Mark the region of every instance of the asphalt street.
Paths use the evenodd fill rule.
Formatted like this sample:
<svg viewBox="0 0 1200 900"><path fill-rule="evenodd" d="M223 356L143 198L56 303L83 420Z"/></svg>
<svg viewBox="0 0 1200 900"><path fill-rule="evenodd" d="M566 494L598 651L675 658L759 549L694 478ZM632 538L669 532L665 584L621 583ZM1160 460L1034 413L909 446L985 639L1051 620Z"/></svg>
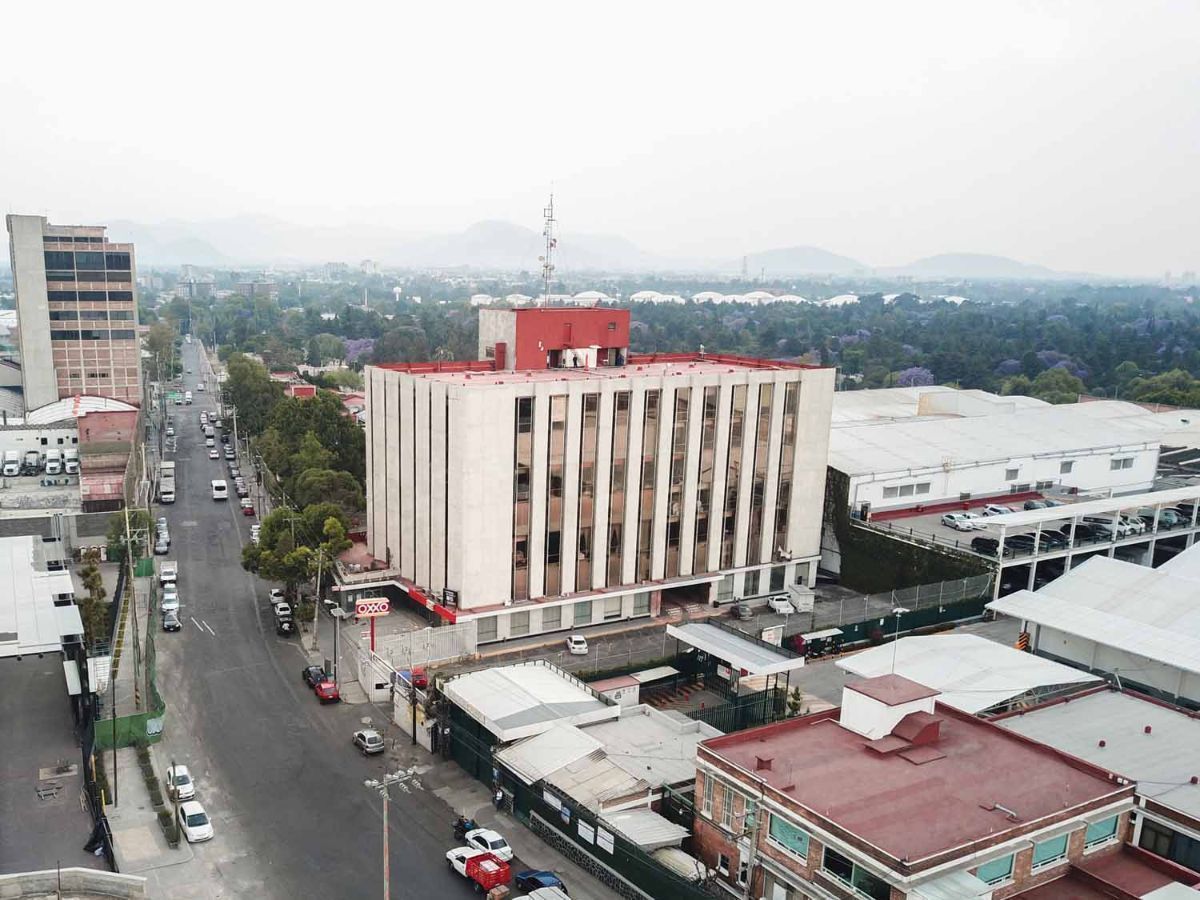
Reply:
<svg viewBox="0 0 1200 900"><path fill-rule="evenodd" d="M168 705L165 735L157 753L165 766L172 757L190 766L198 785L197 795L214 821L215 839L194 847L195 858L180 875L179 897L372 897L382 895L382 810L380 797L362 783L396 769L401 761L392 754L365 759L351 747L350 736L366 715L383 725L381 711L368 705L320 705L299 677L308 660L297 640L276 637L264 597L270 585L241 570L239 559L253 520L242 516L230 483L230 501L211 500L210 479L228 477L226 462L208 459L198 421L201 409L215 409L213 392L196 393L194 406L169 406L177 432L177 503L157 509L171 522L172 556L179 563L182 633L157 635L159 685ZM449 808L426 790L405 794L394 790L390 810L392 897L470 896L470 886L448 870L443 854L451 845ZM185 386L194 391L201 370L196 344L184 344Z"/></svg>

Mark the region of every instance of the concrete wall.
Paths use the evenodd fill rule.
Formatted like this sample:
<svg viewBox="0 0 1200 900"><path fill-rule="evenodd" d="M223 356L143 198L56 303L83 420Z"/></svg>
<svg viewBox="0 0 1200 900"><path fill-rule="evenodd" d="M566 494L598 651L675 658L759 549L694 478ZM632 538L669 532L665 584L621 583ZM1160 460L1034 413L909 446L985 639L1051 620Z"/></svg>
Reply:
<svg viewBox="0 0 1200 900"><path fill-rule="evenodd" d="M129 444L134 441L137 430L138 411L124 411L92 412L77 420L80 444L117 443Z"/></svg>
<svg viewBox="0 0 1200 900"><path fill-rule="evenodd" d="M28 450L37 450L43 454L49 449L56 449L60 450L77 447L79 440L79 433L72 423L68 426L36 426L32 427L14 426L0 427L0 451L9 450L16 450L23 453Z"/></svg>
<svg viewBox="0 0 1200 900"><path fill-rule="evenodd" d="M35 409L59 399L56 372L53 364L43 238L46 219L40 216L8 215L7 221L10 238L10 256L17 298L25 409Z"/></svg>
<svg viewBox="0 0 1200 900"><path fill-rule="evenodd" d="M97 870L71 867L58 870L46 870L20 874L0 875L0 900L9 900L13 898L56 896L60 883L64 896L129 898L133 900L147 897L146 879L140 876L120 874Z"/></svg>

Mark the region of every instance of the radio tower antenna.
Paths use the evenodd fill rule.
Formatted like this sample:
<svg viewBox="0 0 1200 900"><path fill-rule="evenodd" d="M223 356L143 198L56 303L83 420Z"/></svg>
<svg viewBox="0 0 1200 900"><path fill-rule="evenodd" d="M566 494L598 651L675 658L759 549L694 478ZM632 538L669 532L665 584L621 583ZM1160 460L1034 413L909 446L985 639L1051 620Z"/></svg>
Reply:
<svg viewBox="0 0 1200 900"><path fill-rule="evenodd" d="M544 209L544 221L545 255L538 258L542 263L543 289L543 304L550 303L551 289L555 267L553 263L553 252L558 244L555 235L554 200L553 191L551 191L548 204Z"/></svg>

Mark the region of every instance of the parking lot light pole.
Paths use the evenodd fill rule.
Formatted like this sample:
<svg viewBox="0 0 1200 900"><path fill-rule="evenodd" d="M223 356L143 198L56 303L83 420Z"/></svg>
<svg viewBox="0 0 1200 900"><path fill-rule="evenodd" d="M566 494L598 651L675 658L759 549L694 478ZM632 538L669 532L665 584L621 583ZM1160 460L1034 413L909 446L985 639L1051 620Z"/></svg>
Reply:
<svg viewBox="0 0 1200 900"><path fill-rule="evenodd" d="M383 801L383 900L390 900L390 868L388 815L389 811L389 790L392 785L396 785L404 792L410 791L410 785L420 787L415 777L416 766L387 775L382 780L370 779L364 781L364 786L379 793Z"/></svg>
<svg viewBox="0 0 1200 900"><path fill-rule="evenodd" d="M892 609L893 614L896 618L896 624L893 643L893 655L891 673L895 675L895 671L897 656L899 631L901 620L901 616L910 612L910 610L901 606L897 606Z"/></svg>

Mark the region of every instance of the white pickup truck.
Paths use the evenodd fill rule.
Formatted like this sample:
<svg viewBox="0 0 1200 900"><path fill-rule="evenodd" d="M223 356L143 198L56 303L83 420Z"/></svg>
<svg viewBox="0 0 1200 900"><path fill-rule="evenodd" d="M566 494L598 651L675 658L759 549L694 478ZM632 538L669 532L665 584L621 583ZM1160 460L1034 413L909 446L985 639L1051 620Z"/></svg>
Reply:
<svg viewBox="0 0 1200 900"><path fill-rule="evenodd" d="M160 563L159 578L161 585L176 584L178 575L178 565L176 561L171 561L165 560Z"/></svg>

